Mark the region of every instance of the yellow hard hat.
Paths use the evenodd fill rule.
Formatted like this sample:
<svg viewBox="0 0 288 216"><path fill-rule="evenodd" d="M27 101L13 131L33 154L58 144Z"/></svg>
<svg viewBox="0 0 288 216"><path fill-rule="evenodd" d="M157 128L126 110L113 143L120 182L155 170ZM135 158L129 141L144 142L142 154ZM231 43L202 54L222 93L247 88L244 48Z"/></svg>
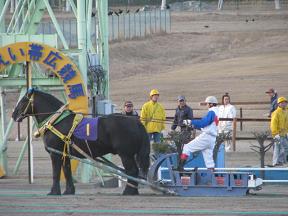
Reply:
<svg viewBox="0 0 288 216"><path fill-rule="evenodd" d="M279 97L277 101L277 103L287 102L287 99L284 97Z"/></svg>
<svg viewBox="0 0 288 216"><path fill-rule="evenodd" d="M159 95L159 93L157 89L152 89L150 92L150 97L154 95Z"/></svg>

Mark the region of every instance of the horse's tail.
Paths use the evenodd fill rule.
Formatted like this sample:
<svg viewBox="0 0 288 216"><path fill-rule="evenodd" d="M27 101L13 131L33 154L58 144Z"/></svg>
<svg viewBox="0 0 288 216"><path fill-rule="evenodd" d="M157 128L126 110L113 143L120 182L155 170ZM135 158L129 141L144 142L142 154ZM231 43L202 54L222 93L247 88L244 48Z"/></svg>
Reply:
<svg viewBox="0 0 288 216"><path fill-rule="evenodd" d="M150 144L149 137L144 126L143 126L141 122L139 127L141 132L142 139L141 140L141 145L137 154L138 155L136 155L140 170L142 171L145 176L146 176L147 173L150 165Z"/></svg>

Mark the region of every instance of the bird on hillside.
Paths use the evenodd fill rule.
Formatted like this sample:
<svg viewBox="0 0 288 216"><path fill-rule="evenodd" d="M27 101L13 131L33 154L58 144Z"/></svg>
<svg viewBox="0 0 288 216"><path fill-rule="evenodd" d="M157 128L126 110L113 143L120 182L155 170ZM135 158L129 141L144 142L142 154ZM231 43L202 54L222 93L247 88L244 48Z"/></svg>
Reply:
<svg viewBox="0 0 288 216"><path fill-rule="evenodd" d="M140 8L139 8L134 12L137 13L140 11Z"/></svg>
<svg viewBox="0 0 288 216"><path fill-rule="evenodd" d="M122 14L123 12L123 10L119 9L118 12L118 14Z"/></svg>
<svg viewBox="0 0 288 216"><path fill-rule="evenodd" d="M108 13L108 17L109 16L113 15L113 11L109 11Z"/></svg>

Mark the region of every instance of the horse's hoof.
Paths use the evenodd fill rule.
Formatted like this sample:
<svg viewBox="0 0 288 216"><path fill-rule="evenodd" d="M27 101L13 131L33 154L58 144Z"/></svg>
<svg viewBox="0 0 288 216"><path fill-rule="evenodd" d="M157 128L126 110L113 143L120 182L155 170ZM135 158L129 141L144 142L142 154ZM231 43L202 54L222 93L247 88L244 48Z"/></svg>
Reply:
<svg viewBox="0 0 288 216"><path fill-rule="evenodd" d="M123 195L139 195L139 193L138 189L128 187L127 189L126 187L122 194Z"/></svg>
<svg viewBox="0 0 288 216"><path fill-rule="evenodd" d="M51 196L57 195L61 195L61 192L58 192L52 191L47 194L48 196L53 195Z"/></svg>
<svg viewBox="0 0 288 216"><path fill-rule="evenodd" d="M75 189L73 190L65 190L63 193L63 195L75 195Z"/></svg>
<svg viewBox="0 0 288 216"><path fill-rule="evenodd" d="M51 189L49 193L46 195L61 195L61 191L60 187L51 187Z"/></svg>

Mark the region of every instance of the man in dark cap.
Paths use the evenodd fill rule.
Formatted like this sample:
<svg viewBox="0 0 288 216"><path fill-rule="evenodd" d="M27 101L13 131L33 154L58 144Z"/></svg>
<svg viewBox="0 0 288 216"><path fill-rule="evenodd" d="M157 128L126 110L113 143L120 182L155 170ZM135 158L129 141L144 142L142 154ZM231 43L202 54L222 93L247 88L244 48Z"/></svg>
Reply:
<svg viewBox="0 0 288 216"><path fill-rule="evenodd" d="M180 95L177 99L178 103L178 108L177 106L176 110L173 123L171 127L172 130L175 130L177 127L178 125L181 129L181 131L182 131L187 128L186 125L183 124L183 120L188 119L192 120L193 116L193 112L191 108L190 107L186 105L186 101L185 96Z"/></svg>
<svg viewBox="0 0 288 216"><path fill-rule="evenodd" d="M124 105L124 109L122 113L123 114L129 116L137 116L138 118L138 114L133 108L133 103L130 101L125 101Z"/></svg>
<svg viewBox="0 0 288 216"><path fill-rule="evenodd" d="M271 115L277 108L277 103L278 95L276 90L272 88L271 88L269 89L265 92L265 93L269 95L271 100L271 104L269 113L268 117L271 117Z"/></svg>

